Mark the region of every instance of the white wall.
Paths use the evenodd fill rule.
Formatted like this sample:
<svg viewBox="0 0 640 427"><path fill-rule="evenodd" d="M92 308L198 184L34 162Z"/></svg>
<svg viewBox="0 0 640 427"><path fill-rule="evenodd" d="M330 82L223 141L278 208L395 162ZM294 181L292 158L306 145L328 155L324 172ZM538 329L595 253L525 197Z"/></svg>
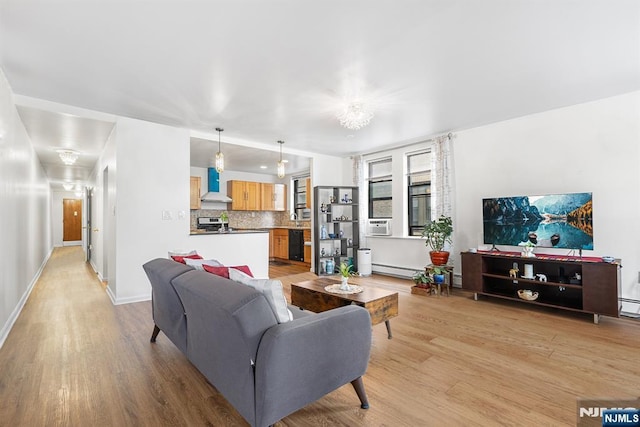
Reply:
<svg viewBox="0 0 640 427"><path fill-rule="evenodd" d="M427 148L429 144L425 142L363 156L365 161L387 158L392 158L392 192L393 196L392 203L391 236L367 236L361 246L371 248L373 271L401 276L410 277L416 271L423 269L429 262L428 250L425 245L425 240L419 237L408 237L408 213L406 167L406 154ZM367 212L368 189L366 182L361 194L361 201L364 205L364 212ZM367 173L365 164L363 173L365 177ZM367 219L367 213L363 217Z"/></svg>
<svg viewBox="0 0 640 427"><path fill-rule="evenodd" d="M585 252L587 256L613 255L622 259L622 297L640 300L638 273L640 269L640 254L636 240L640 234L640 226L637 220L640 205L640 91L629 94L541 113L459 132L453 142L456 196L455 200L454 241L457 252L482 244L482 222L481 199L487 197L573 192L593 192L593 208L594 250ZM640 304L625 304L623 310L636 313L640 311ZM566 251L548 249L549 253Z"/></svg>
<svg viewBox="0 0 640 427"><path fill-rule="evenodd" d="M4 74L0 68L0 257L2 264L0 271L0 346L3 344L51 252L52 246L51 219L50 213L51 197L48 181L17 112L13 99L13 94Z"/></svg>
<svg viewBox="0 0 640 427"><path fill-rule="evenodd" d="M109 206L108 213L115 212L115 262L109 262L109 269L117 267L113 275L109 272L108 292L116 304L148 299L150 295L150 286L142 267L144 263L154 258L167 256L167 251L189 235L189 131L132 119L118 118L116 125L116 158L117 172L114 179L117 190L113 207ZM163 219L163 212L167 213L171 219Z"/></svg>
<svg viewBox="0 0 640 427"><path fill-rule="evenodd" d="M93 185L92 196L91 222L92 226L92 249L90 263L98 275L99 279L108 281L110 277L115 277L115 257L116 249L115 226L116 176L116 149L117 127L115 125L98 160L89 180ZM109 176L106 180L108 188L105 188L105 175Z"/></svg>

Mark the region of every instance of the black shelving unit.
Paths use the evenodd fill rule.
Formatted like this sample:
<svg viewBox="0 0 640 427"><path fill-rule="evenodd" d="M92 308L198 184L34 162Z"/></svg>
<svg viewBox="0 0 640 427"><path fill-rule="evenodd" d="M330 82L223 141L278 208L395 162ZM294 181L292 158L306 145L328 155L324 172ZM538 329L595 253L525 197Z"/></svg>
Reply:
<svg viewBox="0 0 640 427"><path fill-rule="evenodd" d="M358 187L340 186L333 187L329 186L316 186L314 190L314 270L319 276L336 274L340 262L352 263L354 273L358 267L357 254L359 246L359 218L358 199L359 191ZM322 231L326 229L326 236Z"/></svg>

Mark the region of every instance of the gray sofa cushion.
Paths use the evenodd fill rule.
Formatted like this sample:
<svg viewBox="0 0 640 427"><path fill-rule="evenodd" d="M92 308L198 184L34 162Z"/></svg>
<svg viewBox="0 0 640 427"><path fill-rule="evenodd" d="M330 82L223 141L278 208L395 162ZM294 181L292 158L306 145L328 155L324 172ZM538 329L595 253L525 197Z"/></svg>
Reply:
<svg viewBox="0 0 640 427"><path fill-rule="evenodd" d="M182 303L170 282L176 277L189 271L193 271L193 268L171 260L162 258L158 258L144 264L143 267L148 277L152 287L152 308L153 318L156 325L182 352L186 354L187 344L186 320Z"/></svg>

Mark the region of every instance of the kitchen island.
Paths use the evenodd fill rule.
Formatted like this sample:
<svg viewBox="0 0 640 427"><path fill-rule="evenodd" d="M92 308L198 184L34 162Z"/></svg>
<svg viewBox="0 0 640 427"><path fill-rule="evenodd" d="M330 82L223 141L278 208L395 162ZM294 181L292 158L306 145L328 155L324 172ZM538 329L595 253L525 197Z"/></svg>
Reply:
<svg viewBox="0 0 640 427"><path fill-rule="evenodd" d="M195 250L206 259L216 259L225 266L248 265L255 278L267 278L269 266L269 234L267 230L234 230L223 232L192 229L188 238L189 244L188 250Z"/></svg>

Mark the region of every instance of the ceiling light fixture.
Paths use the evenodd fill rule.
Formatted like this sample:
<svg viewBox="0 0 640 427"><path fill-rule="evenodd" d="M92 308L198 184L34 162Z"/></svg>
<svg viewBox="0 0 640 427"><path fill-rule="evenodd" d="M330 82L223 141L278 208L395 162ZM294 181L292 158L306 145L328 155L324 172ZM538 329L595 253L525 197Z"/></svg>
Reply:
<svg viewBox="0 0 640 427"><path fill-rule="evenodd" d="M277 164L277 174L278 178L284 178L285 176L285 164L282 159L282 146L285 142L281 140L277 140L278 144L280 144L280 159L278 163Z"/></svg>
<svg viewBox="0 0 640 427"><path fill-rule="evenodd" d="M352 101L347 104L336 116L340 122L341 125L350 130L358 130L368 125L374 115L362 101Z"/></svg>
<svg viewBox="0 0 640 427"><path fill-rule="evenodd" d="M76 151L65 149L59 149L61 150L56 150L61 160L67 165L71 165L75 164L76 160L78 159L79 155Z"/></svg>
<svg viewBox="0 0 640 427"><path fill-rule="evenodd" d="M64 183L63 186L66 191L71 191L73 189L74 185L71 183Z"/></svg>
<svg viewBox="0 0 640 427"><path fill-rule="evenodd" d="M221 146L220 133L225 130L223 129L218 127L214 130L218 131L219 135L219 146L218 151L215 156L215 168L218 173L222 173L224 170L224 156L222 152L221 151Z"/></svg>

